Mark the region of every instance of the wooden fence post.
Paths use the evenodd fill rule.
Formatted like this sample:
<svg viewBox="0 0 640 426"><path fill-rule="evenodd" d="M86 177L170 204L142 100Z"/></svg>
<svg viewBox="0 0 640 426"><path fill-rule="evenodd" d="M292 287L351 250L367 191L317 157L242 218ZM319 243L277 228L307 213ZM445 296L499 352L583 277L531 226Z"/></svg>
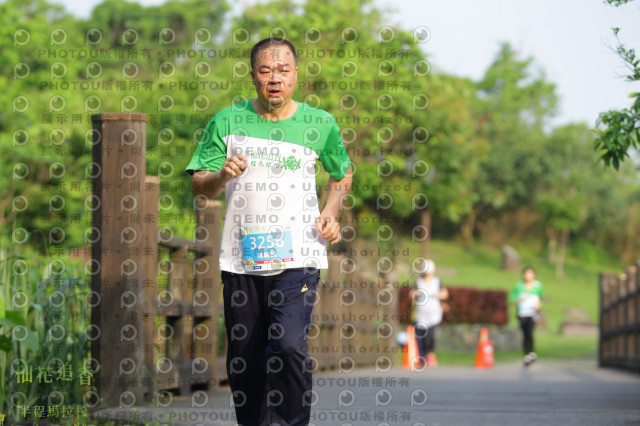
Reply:
<svg viewBox="0 0 640 426"><path fill-rule="evenodd" d="M635 262L636 269L635 280L633 290L632 305L635 313L634 316L635 321L630 328L635 329L633 343L633 362L639 372L640 370L640 259Z"/></svg>
<svg viewBox="0 0 640 426"><path fill-rule="evenodd" d="M143 191L146 177L145 151L146 129L146 114L130 113L105 113L92 115L94 176L93 183L94 208L93 225L97 240L92 245L92 290L100 294L100 301L92 310L92 325L101 335L92 342L92 357L98 360L99 368L95 376L98 393L103 402L110 406L128 406L142 401L144 396L144 351L140 344L144 333L144 256L140 248L144 235L143 221L144 203Z"/></svg>
<svg viewBox="0 0 640 426"><path fill-rule="evenodd" d="M156 314L156 291L157 285L156 281L158 254L158 234L157 230L158 218L158 205L160 178L152 176L146 176L145 180L144 197L145 198L143 219L146 229L143 246L144 268L145 279L143 284L145 297L144 306L144 338L143 345L146 373L144 381L146 401L152 400L155 392L155 381L154 342Z"/></svg>
<svg viewBox="0 0 640 426"><path fill-rule="evenodd" d="M209 300L206 315L210 315L195 327L193 336L196 340L194 348L194 357L202 357L207 361L211 380L215 385L219 385L221 380L227 375L222 372L227 369L219 360L217 349L218 345L218 319L222 312L221 305L221 292L219 262L219 252L222 218L222 202L215 200L203 200L196 205L196 220L197 226L194 237L195 241L211 246L212 250L197 263L194 268L194 287L205 292ZM207 338L199 342L198 335L208 335Z"/></svg>
<svg viewBox="0 0 640 426"><path fill-rule="evenodd" d="M167 340L167 356L173 363L174 368L178 370L178 381L175 385L180 388L180 395L186 395L189 389L189 385L184 373L189 371L191 366L184 362L191 359L190 352L190 340L185 338L191 325L190 321L192 317L186 315L187 311L186 307L189 301L186 295L187 291L186 287L187 247L181 247L170 249L170 261L171 269L168 290L173 302L170 306L170 315L167 315L167 323L173 330L171 337Z"/></svg>
<svg viewBox="0 0 640 426"><path fill-rule="evenodd" d="M604 341L607 324L607 314L606 310L608 303L608 285L604 273L600 273L598 279L598 288L600 308L599 313L599 327L598 350L598 366L601 367L605 366L605 356L606 350Z"/></svg>
<svg viewBox="0 0 640 426"><path fill-rule="evenodd" d="M640 372L640 321L638 309L640 308L640 293L638 283L638 262L637 264L626 269L625 273L621 274L610 272L604 272L600 274L599 282L600 300L600 332L598 352L598 366L622 368Z"/></svg>
<svg viewBox="0 0 640 426"><path fill-rule="evenodd" d="M332 369L339 368L341 362L343 343L339 337L339 329L343 322L343 314L345 313L339 305L340 293L343 287L342 282L342 275L340 272L340 262L345 257L331 254L328 258L328 283L329 287L323 294L325 298L323 305L324 309L323 313L327 315L331 319L321 322L321 341L326 350L327 355L322 357L320 367L324 369ZM348 363L350 367L352 363Z"/></svg>

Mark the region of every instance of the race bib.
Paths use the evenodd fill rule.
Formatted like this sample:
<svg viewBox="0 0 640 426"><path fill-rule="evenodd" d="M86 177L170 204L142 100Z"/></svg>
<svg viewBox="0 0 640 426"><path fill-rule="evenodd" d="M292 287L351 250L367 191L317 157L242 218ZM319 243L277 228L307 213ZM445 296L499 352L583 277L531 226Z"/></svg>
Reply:
<svg viewBox="0 0 640 426"><path fill-rule="evenodd" d="M518 316L531 316L535 314L535 309L538 305L540 298L536 295L526 294L522 294L519 299L518 308Z"/></svg>
<svg viewBox="0 0 640 426"><path fill-rule="evenodd" d="M249 272L254 271L277 269L284 269L293 262L293 251L291 231L288 223L286 226L276 225L259 225L241 225L241 237L243 253L243 261L245 270Z"/></svg>

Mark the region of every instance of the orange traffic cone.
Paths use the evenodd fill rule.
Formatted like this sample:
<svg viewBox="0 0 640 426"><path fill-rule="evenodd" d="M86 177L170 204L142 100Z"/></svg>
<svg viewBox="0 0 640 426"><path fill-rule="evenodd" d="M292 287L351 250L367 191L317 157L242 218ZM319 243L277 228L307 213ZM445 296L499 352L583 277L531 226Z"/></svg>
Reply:
<svg viewBox="0 0 640 426"><path fill-rule="evenodd" d="M419 357L417 345L417 341L415 335L415 330L413 325L409 325L406 329L407 337L403 350L403 354L402 363L403 367L410 370L420 367L419 362Z"/></svg>
<svg viewBox="0 0 640 426"><path fill-rule="evenodd" d="M480 337L478 342L477 351L475 362L475 367L479 369L490 368L494 366L494 351L493 346L489 338L488 328L482 328L480 333Z"/></svg>

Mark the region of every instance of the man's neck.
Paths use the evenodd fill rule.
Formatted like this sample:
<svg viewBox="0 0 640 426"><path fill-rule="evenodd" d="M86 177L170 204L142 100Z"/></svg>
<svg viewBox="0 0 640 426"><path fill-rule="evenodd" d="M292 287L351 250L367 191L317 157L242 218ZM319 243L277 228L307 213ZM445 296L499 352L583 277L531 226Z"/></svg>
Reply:
<svg viewBox="0 0 640 426"><path fill-rule="evenodd" d="M289 118L295 114L297 110L298 106L297 102L292 100L288 100L281 108L268 110L270 109L264 107L260 102L259 99L256 98L252 100L252 105L255 111L262 117L269 120L283 120Z"/></svg>

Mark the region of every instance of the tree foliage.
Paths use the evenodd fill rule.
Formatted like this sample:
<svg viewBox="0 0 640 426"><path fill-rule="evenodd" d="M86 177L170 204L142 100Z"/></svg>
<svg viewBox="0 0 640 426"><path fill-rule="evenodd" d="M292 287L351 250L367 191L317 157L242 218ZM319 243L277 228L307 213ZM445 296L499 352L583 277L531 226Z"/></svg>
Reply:
<svg viewBox="0 0 640 426"><path fill-rule="evenodd" d="M435 235L454 236L461 233L468 242L481 235L477 227L523 208L535 212L535 223L519 224L523 232L513 238L529 238L524 229L538 228L537 240L547 241L552 233L569 232L573 238L598 243L606 233L610 249L635 253L640 247L625 237L638 216L630 205L637 183L626 168L617 178L593 170L595 159L588 132L579 124L548 131L558 101L554 86L537 67L534 58L521 58L508 43L499 46L493 63L479 81L430 70L428 45L416 38L420 29L391 26L392 13L376 8L371 1L337 0L300 2L277 0L248 7L231 22L226 1L172 0L158 6L147 7L121 0L106 0L95 8L88 19L78 19L44 0L8 0L0 4L0 96L9 107L0 114L0 153L6 166L0 169L0 220L6 233L21 227L32 236L49 234L53 228L64 229L63 239L51 246L62 251L84 244L84 235L92 217L84 205L92 190L86 167L91 161L90 114L94 112L131 111L147 113L147 174L161 176L161 193L173 202L160 211L160 226L170 226L178 236L190 237L193 229L192 197L188 195L189 177L182 173L210 117L221 109L256 95L248 77L250 45L266 36L285 36L298 46L299 81L293 98L330 111L340 124L345 145L355 165L354 185L348 205L359 224L359 236L376 235L381 223L393 224L395 232L407 232L420 223L419 212L427 206L434 215ZM318 174L319 184L326 183L326 174ZM597 223L602 224L603 233L593 231ZM62 199L65 206L51 209ZM610 204L593 202L600 197Z"/></svg>
<svg viewBox="0 0 640 426"><path fill-rule="evenodd" d="M594 141L594 148L600 152L605 165L610 166L617 170L621 162L625 160L631 150L637 150L640 146L640 92L633 92L628 95L632 100L632 106L618 110L610 110L606 112L602 112L596 122L595 130L597 137ZM630 71L626 78L630 82L640 81L640 57L637 56L634 48L629 48L618 39L620 28L616 27L613 32L618 44L615 51ZM631 2L633 0L605 0L605 3L618 7Z"/></svg>

